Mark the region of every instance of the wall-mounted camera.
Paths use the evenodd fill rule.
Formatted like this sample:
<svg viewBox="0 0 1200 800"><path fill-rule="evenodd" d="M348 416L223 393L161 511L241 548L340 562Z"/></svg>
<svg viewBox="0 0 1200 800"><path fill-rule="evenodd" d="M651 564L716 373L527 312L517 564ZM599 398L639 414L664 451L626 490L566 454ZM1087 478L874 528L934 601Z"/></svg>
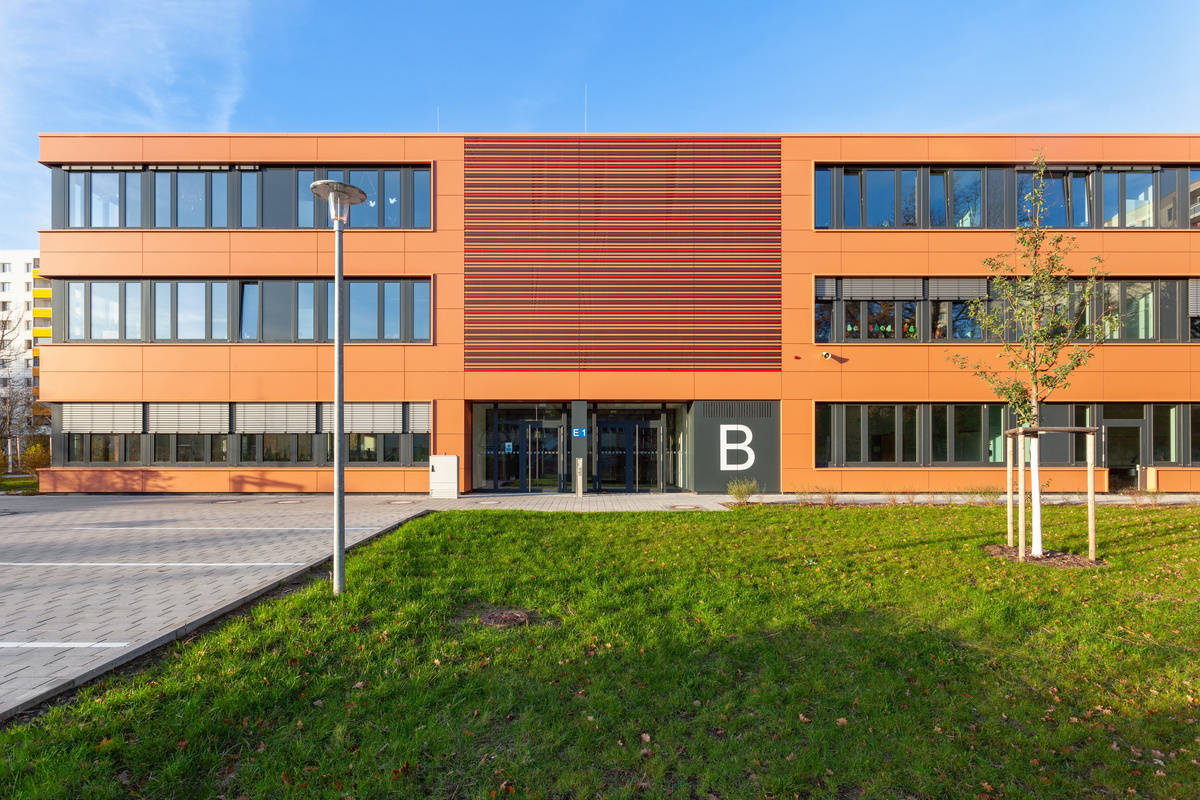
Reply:
<svg viewBox="0 0 1200 800"><path fill-rule="evenodd" d="M832 354L831 353L826 351L827 352L822 352L821 357L826 360L828 360L832 358Z"/></svg>

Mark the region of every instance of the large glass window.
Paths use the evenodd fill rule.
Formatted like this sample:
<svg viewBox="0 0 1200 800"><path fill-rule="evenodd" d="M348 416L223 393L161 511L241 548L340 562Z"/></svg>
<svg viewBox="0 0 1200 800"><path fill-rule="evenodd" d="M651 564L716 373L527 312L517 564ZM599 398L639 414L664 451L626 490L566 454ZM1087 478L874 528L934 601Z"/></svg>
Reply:
<svg viewBox="0 0 1200 800"><path fill-rule="evenodd" d="M314 170L298 170L297 175L297 223L299 228L309 228L314 226L314 196L311 188L314 178Z"/></svg>
<svg viewBox="0 0 1200 800"><path fill-rule="evenodd" d="M388 227L399 227L401 223L401 172L397 170L383 170L383 226Z"/></svg>
<svg viewBox="0 0 1200 800"><path fill-rule="evenodd" d="M206 174L202 172L178 172L176 178L176 215L178 227L204 227L206 223L207 195L206 186Z"/></svg>
<svg viewBox="0 0 1200 800"><path fill-rule="evenodd" d="M1086 173L1072 173L1070 186L1072 223L1073 227L1091 227L1091 197L1089 177Z"/></svg>
<svg viewBox="0 0 1200 800"><path fill-rule="evenodd" d="M814 341L820 343L829 342L833 326L833 311L834 303L830 301L820 300L815 302L814 329Z"/></svg>
<svg viewBox="0 0 1200 800"><path fill-rule="evenodd" d="M896 462L896 455L897 431L895 407L891 405L867 405L867 439L868 461L873 462Z"/></svg>
<svg viewBox="0 0 1200 800"><path fill-rule="evenodd" d="M207 460L207 455L205 451L206 436L202 434L176 434L175 460L180 463L203 462Z"/></svg>
<svg viewBox="0 0 1200 800"><path fill-rule="evenodd" d="M171 282L155 282L154 287L154 335L157 340L168 340L172 338L172 311Z"/></svg>
<svg viewBox="0 0 1200 800"><path fill-rule="evenodd" d="M868 309L867 320L867 337L871 339L896 339L895 321L896 315L896 307L893 301L871 301L866 304Z"/></svg>
<svg viewBox="0 0 1200 800"><path fill-rule="evenodd" d="M120 225L120 173L114 172L94 172L91 177L91 227L116 227Z"/></svg>
<svg viewBox="0 0 1200 800"><path fill-rule="evenodd" d="M91 329L90 338L103 340L120 338L119 324L120 320L120 284L116 282L92 282L91 287Z"/></svg>
<svg viewBox="0 0 1200 800"><path fill-rule="evenodd" d="M1178 227L1179 223L1178 195L1176 186L1177 178L1177 169L1164 169L1158 174L1159 184L1159 196L1157 216L1159 227Z"/></svg>
<svg viewBox="0 0 1200 800"><path fill-rule="evenodd" d="M201 340L206 338L206 291L204 282L177 282L177 329L176 338L183 340Z"/></svg>
<svg viewBox="0 0 1200 800"><path fill-rule="evenodd" d="M228 172L211 172L210 176L211 184L211 227L228 227Z"/></svg>
<svg viewBox="0 0 1200 800"><path fill-rule="evenodd" d="M297 284L297 339L303 341L313 340L315 336L315 304L314 283L309 281L302 281Z"/></svg>
<svg viewBox="0 0 1200 800"><path fill-rule="evenodd" d="M228 320L229 314L229 290L228 283L221 281L216 281L211 284L210 338L216 340L228 340L229 330Z"/></svg>
<svg viewBox="0 0 1200 800"><path fill-rule="evenodd" d="M431 172L429 168L419 168L412 170L413 190L413 227L421 229L431 228L432 216Z"/></svg>
<svg viewBox="0 0 1200 800"><path fill-rule="evenodd" d="M242 171L240 175L240 190L241 226L245 228L258 227L258 176L256 172Z"/></svg>
<svg viewBox="0 0 1200 800"><path fill-rule="evenodd" d="M261 341L276 342L292 341L293 302L292 297L293 281L269 280L261 283L262 309L261 313L262 323Z"/></svg>
<svg viewBox="0 0 1200 800"><path fill-rule="evenodd" d="M67 222L69 227L83 227L87 225L86 213L87 205L86 188L87 172L67 172L68 193L67 214Z"/></svg>
<svg viewBox="0 0 1200 800"><path fill-rule="evenodd" d="M411 340L416 341L430 341L432 312L431 305L431 282L427 280L414 280L409 284L412 288L412 321Z"/></svg>
<svg viewBox="0 0 1200 800"><path fill-rule="evenodd" d="M1103 227L1118 227L1120 223L1120 173L1105 170L1102 174L1102 213L1101 217Z"/></svg>
<svg viewBox="0 0 1200 800"><path fill-rule="evenodd" d="M845 405L844 410L844 422L845 432L843 457L846 463L858 463L863 460L861 452L862 442L862 405Z"/></svg>
<svg viewBox="0 0 1200 800"><path fill-rule="evenodd" d="M1124 194L1124 205L1125 227L1150 227L1154 225L1153 212L1154 196L1153 173L1149 171L1129 171L1124 174L1125 187Z"/></svg>
<svg viewBox="0 0 1200 800"><path fill-rule="evenodd" d="M1179 459L1177 412L1177 405L1155 404L1152 410L1152 434L1153 460L1157 463L1177 463Z"/></svg>
<svg viewBox="0 0 1200 800"><path fill-rule="evenodd" d="M350 208L349 227L378 227L380 214L378 186L379 174L377 170L350 170L350 183L363 191L366 196L365 201Z"/></svg>
<svg viewBox="0 0 1200 800"><path fill-rule="evenodd" d="M983 225L982 210L982 172L977 169L956 169L952 171L953 188L952 218L954 227L979 227Z"/></svg>
<svg viewBox="0 0 1200 800"><path fill-rule="evenodd" d="M843 175L842 189L843 199L843 227L852 228L860 227L862 223L861 210L861 173L857 171L846 170Z"/></svg>
<svg viewBox="0 0 1200 800"><path fill-rule="evenodd" d="M259 288L257 283L245 283L241 285L240 312L240 328L239 337L243 340L256 340L258 336Z"/></svg>
<svg viewBox="0 0 1200 800"><path fill-rule="evenodd" d="M141 339L142 315L142 288L140 283L130 282L125 284L125 338L134 340Z"/></svg>
<svg viewBox="0 0 1200 800"><path fill-rule="evenodd" d="M379 315L378 300L379 284L375 282L352 281L348 283L349 295L349 339L379 339Z"/></svg>
<svg viewBox="0 0 1200 800"><path fill-rule="evenodd" d="M945 170L931 170L929 176L929 226L934 227L945 227L947 223L947 175Z"/></svg>
<svg viewBox="0 0 1200 800"><path fill-rule="evenodd" d="M866 207L868 227L894 227L896 223L896 175L894 170L866 169Z"/></svg>
<svg viewBox="0 0 1200 800"><path fill-rule="evenodd" d="M1188 208L1188 223L1189 227L1194 228L1200 227L1200 167L1188 170L1187 202Z"/></svg>
<svg viewBox="0 0 1200 800"><path fill-rule="evenodd" d="M962 462L979 462L984 460L982 447L983 433L982 415L983 407L976 405L954 405L953 410L954 454L954 460Z"/></svg>

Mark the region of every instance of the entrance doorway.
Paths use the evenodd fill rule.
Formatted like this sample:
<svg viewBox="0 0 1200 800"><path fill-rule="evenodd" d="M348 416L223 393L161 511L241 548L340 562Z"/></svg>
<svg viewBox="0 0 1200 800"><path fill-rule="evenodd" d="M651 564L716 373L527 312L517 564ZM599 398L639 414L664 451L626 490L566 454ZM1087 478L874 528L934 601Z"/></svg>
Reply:
<svg viewBox="0 0 1200 800"><path fill-rule="evenodd" d="M593 490L600 492L662 492L664 486L663 463L663 426L660 420L647 421L631 420L607 420L596 423L596 444L593 450Z"/></svg>
<svg viewBox="0 0 1200 800"><path fill-rule="evenodd" d="M476 431L482 435L482 463L476 463L483 479L476 484L476 488L498 491L527 492L566 492L570 490L570 481L566 419L562 409L558 405L482 407L484 426Z"/></svg>
<svg viewBox="0 0 1200 800"><path fill-rule="evenodd" d="M1141 462L1142 438L1142 425L1121 425L1110 423L1106 425L1106 438L1105 453L1108 470L1110 491L1138 488L1139 470Z"/></svg>

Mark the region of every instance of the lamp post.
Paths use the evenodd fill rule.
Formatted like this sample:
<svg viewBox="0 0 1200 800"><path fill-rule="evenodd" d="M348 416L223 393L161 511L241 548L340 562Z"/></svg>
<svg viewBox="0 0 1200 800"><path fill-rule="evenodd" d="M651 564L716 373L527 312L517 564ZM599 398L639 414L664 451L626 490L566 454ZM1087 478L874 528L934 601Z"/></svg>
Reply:
<svg viewBox="0 0 1200 800"><path fill-rule="evenodd" d="M333 484L334 512L333 594L341 594L345 588L345 509L344 486L344 379L343 356L343 234L350 206L365 202L366 194L355 186L332 180L320 180L312 183L310 189L318 199L327 200L331 222L335 232L334 315L334 416L333 449L334 475Z"/></svg>

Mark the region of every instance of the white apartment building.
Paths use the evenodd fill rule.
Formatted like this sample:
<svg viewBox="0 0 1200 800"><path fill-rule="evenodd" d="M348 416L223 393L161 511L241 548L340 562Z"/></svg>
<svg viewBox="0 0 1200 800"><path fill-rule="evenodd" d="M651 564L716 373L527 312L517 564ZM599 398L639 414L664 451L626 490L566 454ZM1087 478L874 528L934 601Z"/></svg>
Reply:
<svg viewBox="0 0 1200 800"><path fill-rule="evenodd" d="M50 283L39 276L39 252L35 250L0 250L0 328L0 387L24 385L36 389L38 384L39 340L50 338Z"/></svg>

